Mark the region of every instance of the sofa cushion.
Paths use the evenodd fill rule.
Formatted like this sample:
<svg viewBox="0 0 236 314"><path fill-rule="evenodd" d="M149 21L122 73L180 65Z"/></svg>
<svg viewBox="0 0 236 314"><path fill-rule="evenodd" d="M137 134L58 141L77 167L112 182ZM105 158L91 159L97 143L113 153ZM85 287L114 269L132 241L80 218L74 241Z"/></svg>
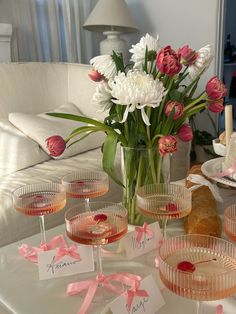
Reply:
<svg viewBox="0 0 236 314"><path fill-rule="evenodd" d="M34 165L46 161L50 159L50 158L40 147L36 142L29 138L23 133L16 128L6 119L0 119L0 172L0 176L7 175L14 172Z"/></svg>
<svg viewBox="0 0 236 314"><path fill-rule="evenodd" d="M25 134L38 143L47 154L50 154L46 146L46 139L51 136L56 135L61 135L64 139L68 137L71 132L78 127L86 125L85 123L78 122L74 121L50 116L45 113L39 114L37 115L15 112L9 114L9 121L20 130ZM69 147L58 157L52 157L55 159L67 158L76 154L78 154L101 146L104 139L104 134L100 132L89 135L85 140L83 140ZM49 112L60 112L81 115L80 111L74 104L68 103L57 108Z"/></svg>

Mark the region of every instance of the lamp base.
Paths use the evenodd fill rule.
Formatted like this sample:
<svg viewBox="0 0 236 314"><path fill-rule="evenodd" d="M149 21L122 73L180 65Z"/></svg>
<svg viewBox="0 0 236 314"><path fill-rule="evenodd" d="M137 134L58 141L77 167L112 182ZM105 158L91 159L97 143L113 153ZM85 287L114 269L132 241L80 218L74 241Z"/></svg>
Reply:
<svg viewBox="0 0 236 314"><path fill-rule="evenodd" d="M126 62L128 58L127 44L125 40L121 38L120 37L121 32L115 31L107 31L102 33L106 36L107 36L107 38L100 42L100 54L102 55L107 54L111 55L114 50L117 53L122 53L124 61Z"/></svg>

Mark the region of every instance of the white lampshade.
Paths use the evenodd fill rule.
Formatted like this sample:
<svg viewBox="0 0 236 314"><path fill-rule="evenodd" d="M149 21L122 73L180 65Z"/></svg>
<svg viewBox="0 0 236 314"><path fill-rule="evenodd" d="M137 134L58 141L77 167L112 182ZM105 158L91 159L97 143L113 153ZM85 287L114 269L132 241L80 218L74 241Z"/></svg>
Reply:
<svg viewBox="0 0 236 314"><path fill-rule="evenodd" d="M126 0L99 0L86 21L83 26L84 29L91 31L99 32L110 31L116 31L125 33L128 32L137 32L138 30L137 26L132 17L129 11L129 9L125 1Z"/></svg>
<svg viewBox="0 0 236 314"><path fill-rule="evenodd" d="M83 26L83 28L90 31L101 32L108 37L100 42L100 54L111 54L113 50L118 53L122 53L125 62L127 62L128 53L127 44L125 40L119 37L121 33L136 32L139 30L131 15L128 7L125 0L99 0L94 8Z"/></svg>

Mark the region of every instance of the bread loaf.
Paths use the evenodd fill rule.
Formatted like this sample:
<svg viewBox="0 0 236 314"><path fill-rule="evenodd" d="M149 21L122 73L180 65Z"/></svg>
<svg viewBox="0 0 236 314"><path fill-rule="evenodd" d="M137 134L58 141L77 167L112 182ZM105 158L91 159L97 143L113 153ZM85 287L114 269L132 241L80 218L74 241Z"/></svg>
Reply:
<svg viewBox="0 0 236 314"><path fill-rule="evenodd" d="M222 225L221 220L217 212L217 204L215 199L208 186L202 186L192 191L192 210L190 214L185 218L184 225L185 232L188 234L201 234L219 237L221 237L222 229ZM204 176L201 170L201 165L195 165L190 169L189 174L196 174ZM187 189L196 184L186 180L185 184Z"/></svg>

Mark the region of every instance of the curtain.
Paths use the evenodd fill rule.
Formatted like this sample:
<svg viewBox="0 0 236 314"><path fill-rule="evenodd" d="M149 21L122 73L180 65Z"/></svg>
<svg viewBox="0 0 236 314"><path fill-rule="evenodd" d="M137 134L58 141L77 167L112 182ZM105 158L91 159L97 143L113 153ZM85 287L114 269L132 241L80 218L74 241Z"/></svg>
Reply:
<svg viewBox="0 0 236 314"><path fill-rule="evenodd" d="M8 14L14 29L12 43L12 61L26 61L71 62L88 63L93 54L93 42L91 32L83 30L82 26L95 4L95 0L3 0L8 8Z"/></svg>

